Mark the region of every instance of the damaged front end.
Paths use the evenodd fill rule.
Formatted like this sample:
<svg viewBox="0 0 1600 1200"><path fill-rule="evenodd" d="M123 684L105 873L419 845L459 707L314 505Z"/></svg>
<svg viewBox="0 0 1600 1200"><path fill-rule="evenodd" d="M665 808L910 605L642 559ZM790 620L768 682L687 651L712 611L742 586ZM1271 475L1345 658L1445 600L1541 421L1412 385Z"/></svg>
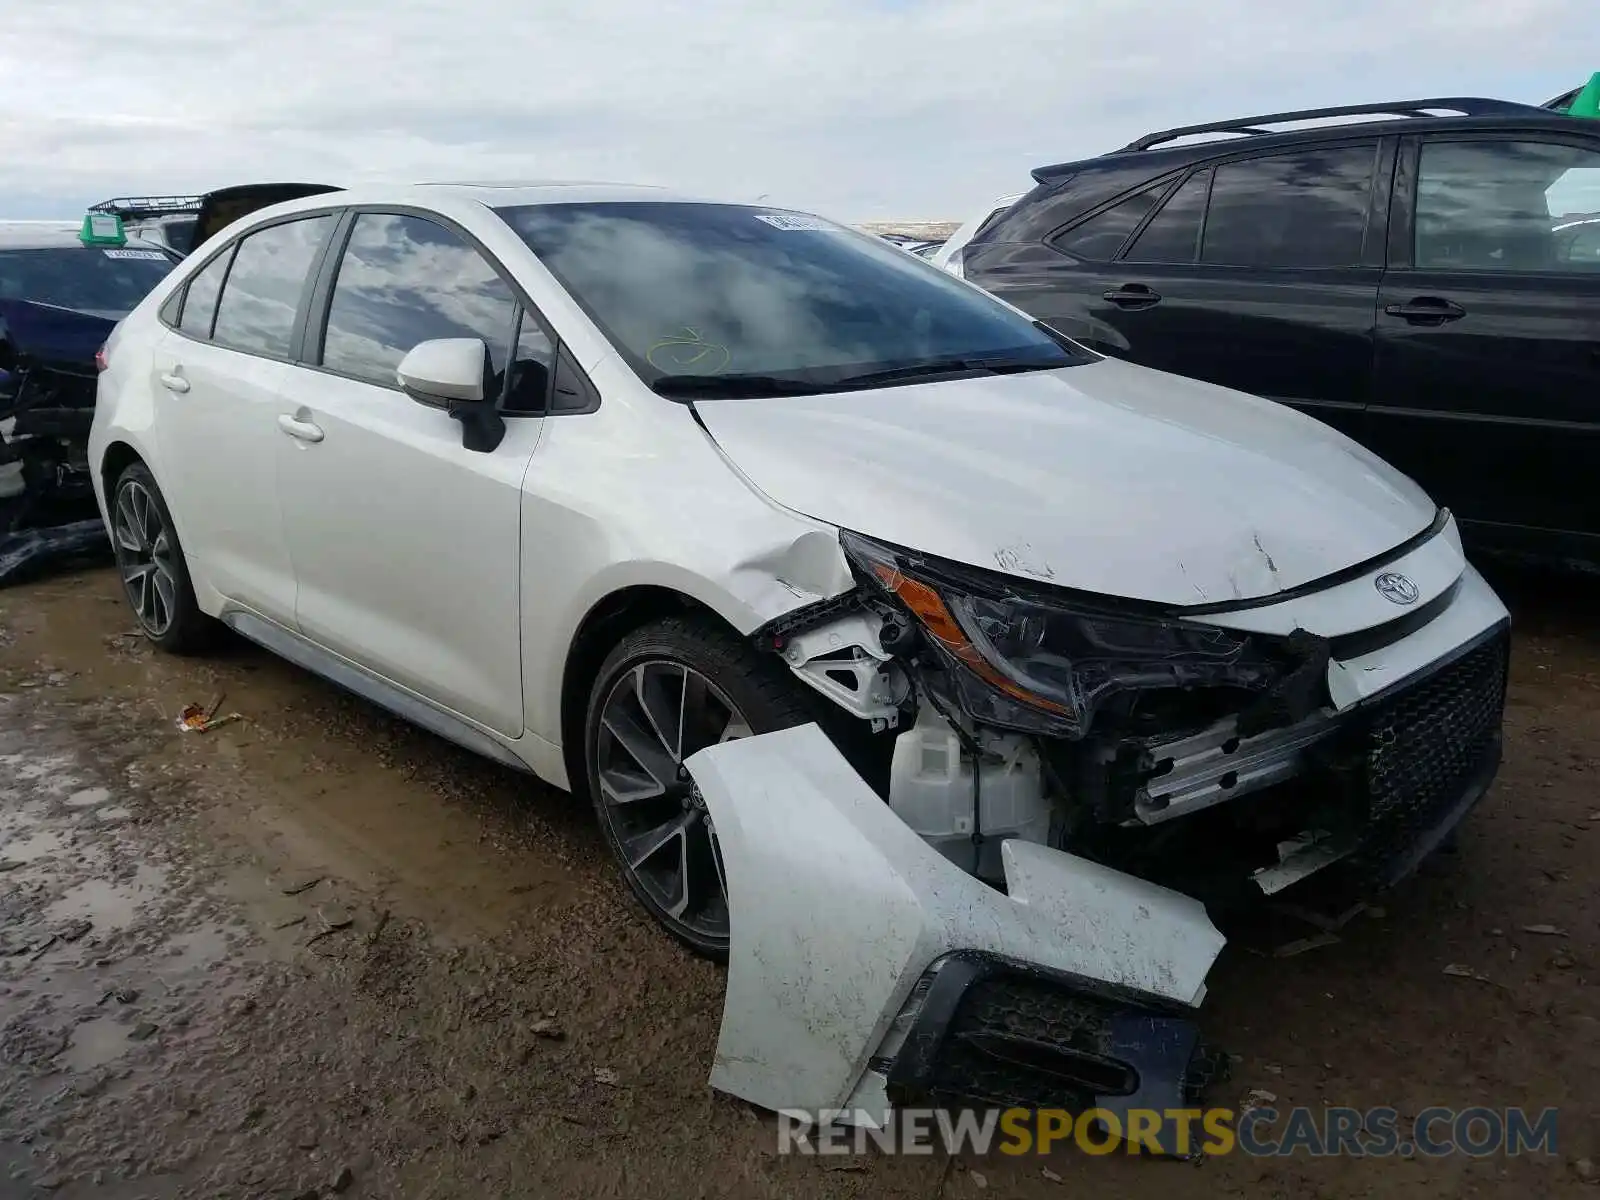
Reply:
<svg viewBox="0 0 1600 1200"><path fill-rule="evenodd" d="M1499 764L1509 634L1505 608L1466 562L1447 512L1384 558L1263 602L1185 610L1099 598L840 535L859 587L766 626L756 640L851 718L856 736L792 730L709 748L688 763L713 815L726 867L733 923L728 1002L713 1085L774 1108L883 1107L920 1094L1011 1107L1181 1108L1216 1070L1190 1019L1223 938L1212 923L1273 898L1340 912L1409 873L1484 793Z"/></svg>
<svg viewBox="0 0 1600 1200"><path fill-rule="evenodd" d="M1434 593L1392 619L1378 593L1345 594L1370 583L1360 572L1296 600L1201 614L1091 596L913 554L847 533L840 539L861 583L852 595L781 619L757 635L804 681L876 731L874 747L850 756L905 823L967 871L1001 885L999 842L1015 837L1065 850L1196 897L1220 912L1284 891L1339 861L1347 867L1327 903L1388 885L1409 870L1488 784L1498 765L1507 648L1505 610L1464 562L1447 513L1405 555Z"/></svg>
<svg viewBox="0 0 1600 1200"><path fill-rule="evenodd" d="M97 378L96 355L116 323L112 318L28 301L0 300L0 583L49 560L107 550L107 535L97 510L87 458L87 442L94 412Z"/></svg>
<svg viewBox="0 0 1600 1200"><path fill-rule="evenodd" d="M1194 900L1049 847L1012 839L999 846L1005 893L958 869L889 810L817 725L809 725L713 746L686 760L717 830L732 921L725 1009L711 1081L714 1087L773 1109L840 1109L882 1121L891 1107L921 1099L1066 1107L1182 1107L1215 1068L1185 1014L1198 1006L1223 939Z"/></svg>

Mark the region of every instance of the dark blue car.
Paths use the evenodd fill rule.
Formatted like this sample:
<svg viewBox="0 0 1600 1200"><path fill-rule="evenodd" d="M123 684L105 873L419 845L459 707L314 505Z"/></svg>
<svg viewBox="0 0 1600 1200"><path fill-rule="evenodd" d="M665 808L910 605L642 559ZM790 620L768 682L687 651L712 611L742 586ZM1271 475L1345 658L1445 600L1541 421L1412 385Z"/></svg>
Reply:
<svg viewBox="0 0 1600 1200"><path fill-rule="evenodd" d="M84 452L94 409L98 351L113 327L181 260L164 248L113 235L86 241L79 226L52 222L0 222L0 581L43 556L93 549L106 538L95 507Z"/></svg>

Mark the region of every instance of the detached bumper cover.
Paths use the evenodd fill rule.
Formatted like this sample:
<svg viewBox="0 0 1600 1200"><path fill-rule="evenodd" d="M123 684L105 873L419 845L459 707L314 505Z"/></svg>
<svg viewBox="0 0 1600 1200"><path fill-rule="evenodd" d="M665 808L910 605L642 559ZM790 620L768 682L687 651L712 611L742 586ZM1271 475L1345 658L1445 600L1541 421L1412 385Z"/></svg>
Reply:
<svg viewBox="0 0 1600 1200"><path fill-rule="evenodd" d="M98 519L88 519L47 527L0 534L0 586L48 564L84 555L104 556L110 552L106 526Z"/></svg>
<svg viewBox="0 0 1600 1200"><path fill-rule="evenodd" d="M1203 1002L1206 976L1225 942L1196 900L1063 852L1012 839L1001 848L1009 894L1002 894L961 871L910 830L849 766L819 728L809 725L710 747L686 760L716 826L733 913L727 992L711 1086L768 1108L813 1110L888 1102L885 1086L897 1069L902 1084L938 1082L917 1076L913 1058L938 1065L926 1049L928 1036L943 1044L949 1023L921 1024L919 1040L907 1040L921 1006L913 993L940 960L986 962L985 977L1024 974L1050 1003L1131 1015L1135 1023L1112 1035L1128 1044L1171 1043L1147 1062L1191 1055L1148 1020L1177 1019ZM978 1042L1013 1058L1018 1041ZM1058 1103L1068 1106L1075 1095L1064 1082Z"/></svg>
<svg viewBox="0 0 1600 1200"><path fill-rule="evenodd" d="M899 1023L906 1030L892 1057L874 1061L871 1073L883 1077L886 1095L894 1101L949 1100L991 1107L1101 1109L1119 1116L1125 1129L1131 1109L1163 1111L1194 1106L1210 1084L1226 1070L1226 1058L1202 1046L1196 1024L1185 1016L1082 993L1046 971L973 953L957 953L937 961L919 984ZM871 1088L857 1088L864 1103Z"/></svg>

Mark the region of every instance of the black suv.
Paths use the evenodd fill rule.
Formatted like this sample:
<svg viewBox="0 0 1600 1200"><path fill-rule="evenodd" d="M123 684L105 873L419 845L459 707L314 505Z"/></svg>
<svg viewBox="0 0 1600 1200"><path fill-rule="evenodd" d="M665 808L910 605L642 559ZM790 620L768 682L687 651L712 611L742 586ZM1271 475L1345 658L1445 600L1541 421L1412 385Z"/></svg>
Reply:
<svg viewBox="0 0 1600 1200"><path fill-rule="evenodd" d="M1466 535L1478 546L1600 565L1600 433L1600 123L1501 100L1450 98L1283 113L1154 133L1100 158L1036 169L1034 190L986 225L962 252L958 273L1099 352L1286 402L1340 428L1409 474L1462 520ZM1292 131L1262 126L1300 122Z"/></svg>

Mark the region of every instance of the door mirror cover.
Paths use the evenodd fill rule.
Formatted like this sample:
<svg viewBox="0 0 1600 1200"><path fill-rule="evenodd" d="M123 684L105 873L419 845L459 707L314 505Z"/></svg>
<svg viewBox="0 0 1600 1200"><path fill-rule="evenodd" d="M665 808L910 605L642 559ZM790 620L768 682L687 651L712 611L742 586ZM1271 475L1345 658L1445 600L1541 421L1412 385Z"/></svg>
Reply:
<svg viewBox="0 0 1600 1200"><path fill-rule="evenodd" d="M426 340L411 349L396 368L397 381L404 392L417 402L433 407L442 407L462 424L463 446L470 451L487 453L496 449L505 435L505 423L498 409L499 398L486 387L489 365L486 343L476 337Z"/></svg>
<svg viewBox="0 0 1600 1200"><path fill-rule="evenodd" d="M396 368L397 380L401 389L418 402L442 407L462 403L472 404L482 402L485 397L484 381L488 350L481 339L471 338L431 339L420 343L406 354Z"/></svg>

